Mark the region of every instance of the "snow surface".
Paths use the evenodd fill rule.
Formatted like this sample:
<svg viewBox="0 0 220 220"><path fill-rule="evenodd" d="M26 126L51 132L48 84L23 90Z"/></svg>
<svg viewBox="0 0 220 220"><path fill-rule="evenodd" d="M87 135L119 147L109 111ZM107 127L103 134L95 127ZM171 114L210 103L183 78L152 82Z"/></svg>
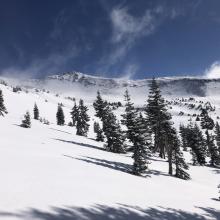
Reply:
<svg viewBox="0 0 220 220"><path fill-rule="evenodd" d="M155 156L151 158L150 171L147 178L138 177L127 173L133 162L130 154L114 154L103 150L103 143L95 142L92 124L96 120L92 103L95 98L93 93L89 94L90 87L86 92L78 88L71 88L67 81L62 86L67 90L63 93L57 86L60 82L53 80L50 85L50 94L41 90L37 92L32 88L16 93L12 92L12 87L0 85L0 88L3 92L6 106L9 113L4 117L0 117L0 132L1 136L0 155L0 219L25 219L56 220L85 219L99 220L112 219L135 220L150 219L157 220L162 219L169 220L180 219L184 220L199 219L220 219L220 201L218 201L218 191L217 186L220 182L220 169L208 167L191 166L189 171L192 179L187 182L168 175L168 162ZM85 99L88 106L91 119L91 125L88 138L75 135L75 128L66 126L56 126L57 103L63 103L67 124L70 120L69 114L74 102L64 97L71 95L77 99L81 98ZM35 101L39 107L40 115L50 121L51 125L45 125L33 119L31 129L26 129L19 126L26 110L28 109L33 117L32 111ZM175 105L170 109L176 127L181 123L188 123L189 118L186 114L195 112L184 106ZM220 112L220 96L196 97L196 100L209 101L216 106L216 112L211 114L214 119ZM135 91L135 87L132 91L137 106L142 106L147 97L147 91L143 89ZM110 100L118 100L123 101L123 92L116 97L114 92L103 95ZM190 163L190 153L185 153L186 160ZM179 116L179 111L187 112L184 116ZM119 108L116 112L119 116L123 110ZM165 97L169 100L173 100L174 95ZM60 95L56 96L56 89ZM98 90L97 85L93 90Z"/></svg>

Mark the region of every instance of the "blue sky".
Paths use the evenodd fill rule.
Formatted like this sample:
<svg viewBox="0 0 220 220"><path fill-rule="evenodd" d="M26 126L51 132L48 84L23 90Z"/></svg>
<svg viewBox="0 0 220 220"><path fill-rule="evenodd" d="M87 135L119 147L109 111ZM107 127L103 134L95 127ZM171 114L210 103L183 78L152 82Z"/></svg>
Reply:
<svg viewBox="0 0 220 220"><path fill-rule="evenodd" d="M214 0L87 0L0 0L0 74L8 74L27 75L37 77L75 70L86 73L111 77L145 78L155 76L193 75L201 75L210 71L218 72L220 57L220 0Z"/></svg>

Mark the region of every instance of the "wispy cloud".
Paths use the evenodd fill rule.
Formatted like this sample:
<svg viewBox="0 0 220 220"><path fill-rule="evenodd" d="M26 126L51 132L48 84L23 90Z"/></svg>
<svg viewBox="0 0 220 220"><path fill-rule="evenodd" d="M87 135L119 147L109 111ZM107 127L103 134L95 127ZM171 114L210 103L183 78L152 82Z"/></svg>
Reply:
<svg viewBox="0 0 220 220"><path fill-rule="evenodd" d="M214 62L207 70L206 68L204 75L209 78L220 78L220 62L218 61Z"/></svg>
<svg viewBox="0 0 220 220"><path fill-rule="evenodd" d="M153 34L159 26L164 20L166 18L174 19L178 15L178 11L173 8L168 10L168 9L162 6L158 6L154 8L146 10L142 16L136 16L131 14L128 7L124 7L120 6L121 7L116 7L111 10L109 16L111 21L112 27L112 34L110 39L111 49L100 61L100 65L99 72L108 72L110 68L111 68L123 60L128 53L135 45L139 40L143 38ZM123 71L130 70L129 65L130 64L126 64ZM130 65L135 66L136 69L138 69L138 65L139 64L135 63ZM125 71L125 75L129 75L131 74Z"/></svg>

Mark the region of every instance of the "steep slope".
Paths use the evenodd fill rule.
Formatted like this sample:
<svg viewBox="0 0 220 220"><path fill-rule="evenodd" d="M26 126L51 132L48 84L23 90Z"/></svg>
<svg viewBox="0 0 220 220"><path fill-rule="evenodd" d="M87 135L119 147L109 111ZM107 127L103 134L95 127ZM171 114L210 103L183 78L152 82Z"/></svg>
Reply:
<svg viewBox="0 0 220 220"><path fill-rule="evenodd" d="M219 181L219 169L207 167L190 167L191 181L184 181L167 175L168 163L156 157L151 158L149 177L145 178L137 177L128 173L133 162L130 154L122 155L110 153L103 150L103 143L98 143L93 140L94 136L92 125L95 118L93 109L91 105L92 101L95 97L87 96L91 127L88 138L75 136L75 128L65 126L57 126L55 118L58 103L63 103L67 122L71 121L69 113L74 102L66 98L65 94L58 95L44 91L39 91L31 88L15 93L10 86L0 85L4 95L5 103L9 113L0 119L1 124L0 129L1 138L0 153L0 172L1 176L0 189L0 219L39 219L43 220L102 219L121 219L125 220L142 219L166 220L179 219L219 219L219 201L217 201L217 185ZM32 112L35 101L39 107L41 116L46 118L50 121L50 125L45 125L32 119L32 129L26 129L19 126L23 115L27 109ZM190 117L186 114L180 117L178 113L182 110L187 111L192 114L194 110L190 110L187 106L173 105L170 110L173 114L176 125L181 121L185 123ZM219 114L219 103L217 99L201 98L205 101L214 101ZM123 111L122 107L115 112L119 115ZM190 163L190 155L186 153L186 158ZM79 91L77 101L81 95Z"/></svg>

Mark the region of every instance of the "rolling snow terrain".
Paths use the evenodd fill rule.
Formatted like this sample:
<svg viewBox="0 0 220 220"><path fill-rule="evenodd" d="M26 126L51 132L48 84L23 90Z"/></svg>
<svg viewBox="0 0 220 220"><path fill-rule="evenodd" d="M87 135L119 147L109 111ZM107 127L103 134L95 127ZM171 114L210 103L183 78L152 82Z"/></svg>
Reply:
<svg viewBox="0 0 220 220"><path fill-rule="evenodd" d="M137 107L142 108L146 101L148 94L148 88L149 80L139 80L135 81L122 79L111 79L95 77L75 72L61 75L54 75L42 80L26 80L20 81L13 79L2 77L9 85L0 84L8 114L0 118L0 132L1 136L0 155L0 219L12 220L16 219L35 220L68 220L77 219L108 220L112 219L127 220L191 220L220 219L220 204L217 186L220 182L220 169L204 166L190 166L189 172L192 179L185 181L168 175L168 162L154 155L150 160L148 177L144 178L132 175L126 171L133 163L130 153L126 154L116 154L105 151L102 143L94 141L93 124L97 119L92 104L96 97L96 91L100 90L104 98L110 101L123 101L123 95L126 88L130 91L132 99ZM190 120L195 121L195 114L199 114L201 106L216 109L209 114L213 119L220 122L220 93L220 79L190 78L160 78L159 83L166 99L176 127L177 129L180 123L187 124ZM81 97L89 108L90 122L90 130L87 138L76 135L75 127L56 125L56 115L58 103L63 103L66 124L71 121L70 112L74 104L72 97L78 102ZM51 124L47 125L32 119L32 127L27 129L20 127L21 121L25 112L29 110L33 119L34 102L38 105L41 117L48 119ZM114 111L120 117L125 108L121 107ZM187 162L191 164L191 157L188 152L184 152ZM21 86L23 91L13 92L14 86Z"/></svg>

